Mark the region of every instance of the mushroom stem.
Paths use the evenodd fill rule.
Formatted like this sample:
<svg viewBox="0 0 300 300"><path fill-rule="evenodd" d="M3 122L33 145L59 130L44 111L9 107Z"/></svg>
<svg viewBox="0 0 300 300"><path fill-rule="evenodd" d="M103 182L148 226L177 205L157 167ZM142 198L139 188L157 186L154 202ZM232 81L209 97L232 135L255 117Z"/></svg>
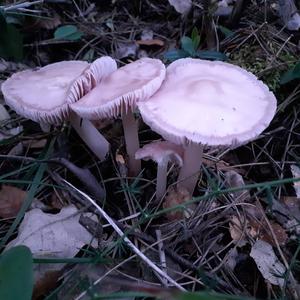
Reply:
<svg viewBox="0 0 300 300"><path fill-rule="evenodd" d="M184 160L183 165L180 171L178 179L178 185L187 189L190 194L191 195L192 195L195 188L197 182L201 164L202 162L203 150L203 146L200 144L191 143L185 147L184 154Z"/></svg>
<svg viewBox="0 0 300 300"><path fill-rule="evenodd" d="M164 195L166 191L167 181L167 177L168 159L167 161L157 165L157 173L156 192L156 200L158 201L162 200L161 199Z"/></svg>
<svg viewBox="0 0 300 300"><path fill-rule="evenodd" d="M141 161L135 159L135 154L139 147L138 128L138 124L136 120L135 119L134 114L131 108L126 109L128 110L124 110L124 112L122 115L122 121L123 125L126 148L126 149L129 161L128 163L129 169L129 175L132 176L136 176L140 173L141 169Z"/></svg>
<svg viewBox="0 0 300 300"><path fill-rule="evenodd" d="M110 147L110 145L103 135L101 134L89 120L85 119L81 119L76 113L72 112L71 111L70 117L69 119L72 126L76 131L78 134L87 145L90 149L101 161L105 159Z"/></svg>

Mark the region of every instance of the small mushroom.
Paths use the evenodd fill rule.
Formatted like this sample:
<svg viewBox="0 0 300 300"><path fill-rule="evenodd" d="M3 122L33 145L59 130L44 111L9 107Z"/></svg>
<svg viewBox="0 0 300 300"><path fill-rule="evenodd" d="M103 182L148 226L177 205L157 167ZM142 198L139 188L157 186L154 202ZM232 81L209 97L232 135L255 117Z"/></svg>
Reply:
<svg viewBox="0 0 300 300"><path fill-rule="evenodd" d="M143 58L134 62L127 64L103 79L97 86L77 102L71 105L72 110L85 119L93 119L117 117L120 114L122 118L126 147L129 160L129 174L135 176L139 173L141 169L140 160L135 160L135 152L139 149L138 128L134 115L134 111L138 101L145 101L158 90L165 76L165 65L158 59Z"/></svg>
<svg viewBox="0 0 300 300"><path fill-rule="evenodd" d="M156 200L160 200L164 195L166 191L167 179L167 173L168 163L171 161L177 164L181 167L183 163L183 151L182 147L167 141L157 141L146 145L142 148L137 151L135 155L135 159L142 159L146 160L151 159L157 163L157 171L156 194Z"/></svg>
<svg viewBox="0 0 300 300"><path fill-rule="evenodd" d="M109 144L106 140L92 124L87 119L81 122L81 118L74 113L70 114L69 104L78 100L86 93L90 90L106 76L110 73L116 70L116 63L111 57L104 57L97 60L90 65L86 62L82 61L65 61L51 64L41 68L19 72L14 74L3 83L1 87L6 103L19 114L41 124L41 126L51 124L58 124L65 120L69 119L74 128L80 136L90 148L101 160L104 159L109 148Z"/></svg>
<svg viewBox="0 0 300 300"><path fill-rule="evenodd" d="M160 133L165 139L184 146L184 162L179 175L179 184L184 187L192 194L196 185L201 164L204 146L226 146L233 148L245 143L255 138L269 125L276 111L276 98L269 88L249 72L237 66L222 62L214 62L197 59L186 58L177 60L168 66L166 77L159 91L146 101L138 103L143 120L155 131Z"/></svg>

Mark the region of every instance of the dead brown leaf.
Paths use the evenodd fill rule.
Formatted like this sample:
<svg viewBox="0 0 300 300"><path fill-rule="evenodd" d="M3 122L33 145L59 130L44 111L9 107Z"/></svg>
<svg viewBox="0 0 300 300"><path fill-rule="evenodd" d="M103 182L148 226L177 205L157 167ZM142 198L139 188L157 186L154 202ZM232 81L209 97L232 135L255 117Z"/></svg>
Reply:
<svg viewBox="0 0 300 300"><path fill-rule="evenodd" d="M35 284L32 298L33 300L40 299L44 296L46 295L52 290L57 287L59 278L64 273L61 271L47 271L41 279L37 280Z"/></svg>
<svg viewBox="0 0 300 300"><path fill-rule="evenodd" d="M189 193L185 188L181 187L172 187L170 188L169 188L167 196L165 198L163 205L164 208L170 208L181 204L191 199L191 197ZM184 212L177 209L178 210L171 211L167 213L166 214L167 219L171 221L178 220L182 219L184 216Z"/></svg>
<svg viewBox="0 0 300 300"><path fill-rule="evenodd" d="M163 47L165 45L164 41L163 41L159 39L152 39L148 40L137 40L136 43L143 46L156 46Z"/></svg>
<svg viewBox="0 0 300 300"><path fill-rule="evenodd" d="M28 193L16 187L7 185L2 185L2 188L0 192L0 217L5 218L11 218L15 217L20 209L25 198L27 194Z"/></svg>
<svg viewBox="0 0 300 300"><path fill-rule="evenodd" d="M248 235L249 236L255 239L259 239L264 241L272 245L272 246L276 246L276 242L273 237L269 227L267 223L263 220L259 220L246 218L246 219L242 216L238 217L236 216L232 216L229 223L229 229L231 237L235 242L239 242L241 244L245 244ZM287 242L288 236L283 228L278 224L272 221L269 222L271 226L279 245L283 245Z"/></svg>

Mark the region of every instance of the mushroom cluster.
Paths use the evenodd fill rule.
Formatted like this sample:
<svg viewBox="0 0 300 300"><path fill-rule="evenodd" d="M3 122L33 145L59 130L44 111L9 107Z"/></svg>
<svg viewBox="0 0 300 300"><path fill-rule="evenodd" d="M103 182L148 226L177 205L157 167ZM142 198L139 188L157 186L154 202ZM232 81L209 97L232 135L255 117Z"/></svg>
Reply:
<svg viewBox="0 0 300 300"><path fill-rule="evenodd" d="M185 188L191 195L195 188L200 170L204 146L227 146L233 148L252 140L268 126L274 116L276 108L276 98L266 85L259 80L252 74L237 66L222 62L214 62L188 58L176 60L166 68L159 59L143 58L117 69L115 61L109 57L103 57L90 64L80 61L74 61L55 63L36 70L28 70L15 74L1 86L6 101L16 112L37 122L53 124L68 120L94 153L103 161L108 151L110 145L89 120L115 117L120 115L122 119L126 148L129 160L129 175L137 176L141 169L140 160L152 158L158 163L156 198L162 198L166 189L166 178L168 162L175 161L181 167L178 180L178 186ZM150 144L139 150L138 128L134 113L137 106L143 119L151 128L162 136L167 141Z"/></svg>

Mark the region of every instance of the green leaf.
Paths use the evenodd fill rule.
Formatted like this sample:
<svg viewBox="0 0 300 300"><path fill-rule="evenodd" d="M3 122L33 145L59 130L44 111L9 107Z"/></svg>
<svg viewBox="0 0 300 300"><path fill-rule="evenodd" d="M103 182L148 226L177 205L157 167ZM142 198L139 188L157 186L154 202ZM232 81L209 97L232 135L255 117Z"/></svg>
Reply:
<svg viewBox="0 0 300 300"><path fill-rule="evenodd" d="M84 55L82 59L83 60L90 62L92 62L93 61L95 56L95 52L94 49L89 49Z"/></svg>
<svg viewBox="0 0 300 300"><path fill-rule="evenodd" d="M298 62L293 68L289 70L285 73L284 73L282 77L281 76L280 84L285 84L291 81L296 79L300 79L300 62Z"/></svg>
<svg viewBox="0 0 300 300"><path fill-rule="evenodd" d="M22 246L18 246L10 249L4 252L0 257L0 299L11 300L21 299L24 300L31 300L32 296L33 286L33 262L32 255L29 248Z"/></svg>
<svg viewBox="0 0 300 300"><path fill-rule="evenodd" d="M219 25L218 27L220 31L224 34L226 38L234 35L235 33L229 29L223 26Z"/></svg>
<svg viewBox="0 0 300 300"><path fill-rule="evenodd" d="M194 43L192 39L186 36L183 36L181 39L181 48L185 51L191 56L194 56L195 52L195 47Z"/></svg>
<svg viewBox="0 0 300 300"><path fill-rule="evenodd" d="M225 61L227 60L227 56L223 53L216 51L210 51L200 50L195 52L195 57L202 58L200 59L214 60Z"/></svg>
<svg viewBox="0 0 300 300"><path fill-rule="evenodd" d="M2 57L5 59L11 59L19 61L23 58L23 37L19 30L13 25L7 23L4 15L0 10L0 57Z"/></svg>
<svg viewBox="0 0 300 300"><path fill-rule="evenodd" d="M78 29L75 25L66 25L64 26L58 27L54 33L54 39L59 40L61 39L73 41L79 40L82 36L84 34L80 31Z"/></svg>
<svg viewBox="0 0 300 300"><path fill-rule="evenodd" d="M200 44L200 37L197 27L194 27L192 31L191 38L193 42L194 46L194 49L197 50Z"/></svg>
<svg viewBox="0 0 300 300"><path fill-rule="evenodd" d="M164 55L164 58L170 61L174 61L181 58L185 58L189 56L189 55L186 51L182 50L169 50L171 51L167 51Z"/></svg>

